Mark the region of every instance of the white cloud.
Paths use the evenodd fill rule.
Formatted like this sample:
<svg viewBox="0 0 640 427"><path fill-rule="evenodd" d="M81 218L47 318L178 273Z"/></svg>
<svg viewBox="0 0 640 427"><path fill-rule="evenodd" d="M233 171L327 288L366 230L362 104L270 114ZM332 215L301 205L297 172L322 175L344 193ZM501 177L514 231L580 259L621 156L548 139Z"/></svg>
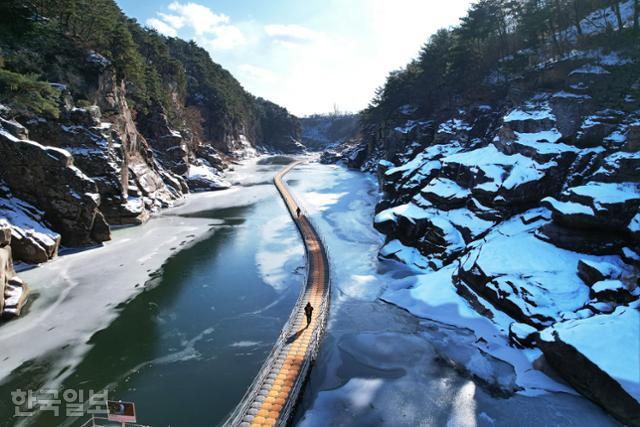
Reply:
<svg viewBox="0 0 640 427"><path fill-rule="evenodd" d="M160 20L156 18L150 18L145 21L146 25L156 30L160 33L166 36L173 37L177 37L177 32L175 28Z"/></svg>
<svg viewBox="0 0 640 427"><path fill-rule="evenodd" d="M208 40L208 44L215 50L229 50L237 47L245 43L245 38L242 32L238 27L231 25L222 25L217 27L212 31L215 35L215 38Z"/></svg>
<svg viewBox="0 0 640 427"><path fill-rule="evenodd" d="M211 9L203 5L191 2L181 3L176 1L167 6L174 14L157 12L159 18L151 18L146 20L146 24L164 35L175 37L179 30L186 31L192 31L192 36L205 47L215 50L230 50L247 43L241 29L230 23L230 19L227 15L214 13ZM188 35L180 34L184 38L188 38Z"/></svg>
<svg viewBox="0 0 640 427"><path fill-rule="evenodd" d="M448 0L444 2L421 0L326 0L340 8L328 7L311 16L289 15L284 6L274 6L285 24L261 20L261 16L231 17L189 0L171 0L170 8L146 23L164 34L176 34L185 39L193 39L211 53L214 61L231 70L248 91L284 106L297 115L302 115L332 110L334 102L343 110L357 111L365 107L372 98L377 87L383 84L389 72L404 66L415 57L430 35L440 28L457 24L459 17L464 15L472 0ZM194 0L209 4L212 0Z"/></svg>
<svg viewBox="0 0 640 427"><path fill-rule="evenodd" d="M296 44L297 43L308 43L313 41L319 37L318 33L310 29L300 25L291 24L287 25L276 24L264 25L265 33L271 38L277 41Z"/></svg>
<svg viewBox="0 0 640 427"><path fill-rule="evenodd" d="M185 23L185 18L182 16L172 15L159 12L158 14L162 19L166 23L168 24L175 29L179 29L183 27Z"/></svg>
<svg viewBox="0 0 640 427"><path fill-rule="evenodd" d="M217 27L223 24L227 24L229 21L229 17L223 14L216 14L209 7L195 3L187 3L173 2L167 7L178 14L178 18L182 18L185 24L193 28L197 36L207 33L214 33Z"/></svg>

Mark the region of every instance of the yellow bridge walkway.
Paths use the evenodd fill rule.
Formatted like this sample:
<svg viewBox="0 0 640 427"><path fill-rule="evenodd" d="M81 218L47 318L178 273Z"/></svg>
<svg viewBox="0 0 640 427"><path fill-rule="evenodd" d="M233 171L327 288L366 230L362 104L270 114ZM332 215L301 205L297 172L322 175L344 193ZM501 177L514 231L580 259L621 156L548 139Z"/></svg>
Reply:
<svg viewBox="0 0 640 427"><path fill-rule="evenodd" d="M323 242L311 223L305 211L296 201L283 181L282 177L301 162L296 162L287 166L275 176L274 182L302 236L306 252L306 275L305 284L287 323L283 328L280 336L269 356L243 398L225 424L227 426L274 426L286 425L291 415L317 352L324 331L329 305L330 282L328 257ZM304 307L309 301L314 308L311 324L307 328Z"/></svg>

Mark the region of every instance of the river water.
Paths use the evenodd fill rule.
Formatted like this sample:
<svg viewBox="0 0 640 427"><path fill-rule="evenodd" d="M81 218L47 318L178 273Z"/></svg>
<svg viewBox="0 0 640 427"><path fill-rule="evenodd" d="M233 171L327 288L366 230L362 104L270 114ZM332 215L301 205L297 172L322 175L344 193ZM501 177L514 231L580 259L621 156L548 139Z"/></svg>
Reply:
<svg viewBox="0 0 640 427"><path fill-rule="evenodd" d="M78 417L65 417L67 407L61 404L59 418L51 411L40 411L35 417L11 419L13 411L10 392L20 388L36 390L52 384L62 390L109 390L109 398L135 401L139 422L156 426L186 426L215 425L223 421L241 398L274 343L296 300L304 275L304 257L302 244L284 206L269 179L283 166L276 164L241 168L237 175L240 185L238 191L229 194L225 202L200 203L163 213L162 217L177 216L187 221L205 219L211 229L182 249L177 247L161 268L150 272L143 291L114 307L116 315L106 327L92 334L83 353L78 357L71 346L64 348L64 342L54 350L25 363L11 374L0 388L2 425L24 424L47 426L80 424ZM36 271L24 272L23 276L32 283L35 298L39 298L38 281L55 272L47 264ZM115 240L126 238L136 239L138 230L132 228L115 234ZM74 309L90 310L103 301L86 301L86 305ZM139 254L123 251L122 257L138 258ZM77 365L60 362L67 358L77 358ZM78 286L101 286L101 283L82 283ZM25 335L21 345L29 346L29 336ZM122 274L117 280L127 282L127 274ZM93 260L95 269L101 269L99 260ZM260 194L248 199L244 193ZM162 227L153 233L164 233ZM57 328L48 332L55 336ZM34 311L26 316L37 316Z"/></svg>
<svg viewBox="0 0 640 427"><path fill-rule="evenodd" d="M237 184L234 190L190 196L184 206L167 210L144 226L119 230L105 247L62 256L42 267L21 274L32 284L33 296L27 315L0 328L0 346L4 358L0 367L0 425L79 425L82 417L56 417L42 410L33 417L14 418L10 392L19 389L108 389L110 399L135 400L139 422L159 426L204 426L220 424L240 399L272 346L294 303L304 276L304 251L296 231L270 179L282 167L278 159L247 162L228 177ZM378 193L372 177L340 167L314 163L298 167L288 175L288 183L309 213L328 246L332 273L332 301L327 333L295 416L295 424L306 426L370 426L374 425L483 426L519 424L523 426L582 425L616 425L604 412L565 387L563 393L540 391L504 396L466 372L464 363L481 365L495 377L510 380L515 373L508 363L477 353L474 331L415 317L378 299L384 289L410 286L413 274L400 264L378 260L377 251L383 240L371 225ZM442 362L453 358L460 362L458 366Z"/></svg>

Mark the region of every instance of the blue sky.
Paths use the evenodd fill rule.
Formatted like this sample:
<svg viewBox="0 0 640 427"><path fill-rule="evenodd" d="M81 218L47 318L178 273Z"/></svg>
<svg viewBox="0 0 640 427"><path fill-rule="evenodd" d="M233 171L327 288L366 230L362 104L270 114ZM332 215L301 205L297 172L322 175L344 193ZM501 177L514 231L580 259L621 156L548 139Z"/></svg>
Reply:
<svg viewBox="0 0 640 427"><path fill-rule="evenodd" d="M358 111L366 106L389 72L403 66L416 56L422 44L439 28L455 25L468 8L471 0L306 0L180 0L149 1L133 0L116 0L123 11L143 24L155 28L163 34L195 41L208 50L213 60L230 70L248 91L284 106L298 116L331 111L336 104L341 111Z"/></svg>

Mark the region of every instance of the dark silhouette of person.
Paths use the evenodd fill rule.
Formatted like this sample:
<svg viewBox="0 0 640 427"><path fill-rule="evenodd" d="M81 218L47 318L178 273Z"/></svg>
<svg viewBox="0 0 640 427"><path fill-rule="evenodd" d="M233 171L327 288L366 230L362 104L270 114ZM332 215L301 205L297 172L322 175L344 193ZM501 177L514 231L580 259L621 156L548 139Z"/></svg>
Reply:
<svg viewBox="0 0 640 427"><path fill-rule="evenodd" d="M307 323L306 327L308 327L311 321L312 315L312 313L314 309L310 303L309 301L304 308L304 310L306 317Z"/></svg>
<svg viewBox="0 0 640 427"><path fill-rule="evenodd" d="M300 217L301 211L300 207L298 207L296 211L297 217Z"/></svg>

